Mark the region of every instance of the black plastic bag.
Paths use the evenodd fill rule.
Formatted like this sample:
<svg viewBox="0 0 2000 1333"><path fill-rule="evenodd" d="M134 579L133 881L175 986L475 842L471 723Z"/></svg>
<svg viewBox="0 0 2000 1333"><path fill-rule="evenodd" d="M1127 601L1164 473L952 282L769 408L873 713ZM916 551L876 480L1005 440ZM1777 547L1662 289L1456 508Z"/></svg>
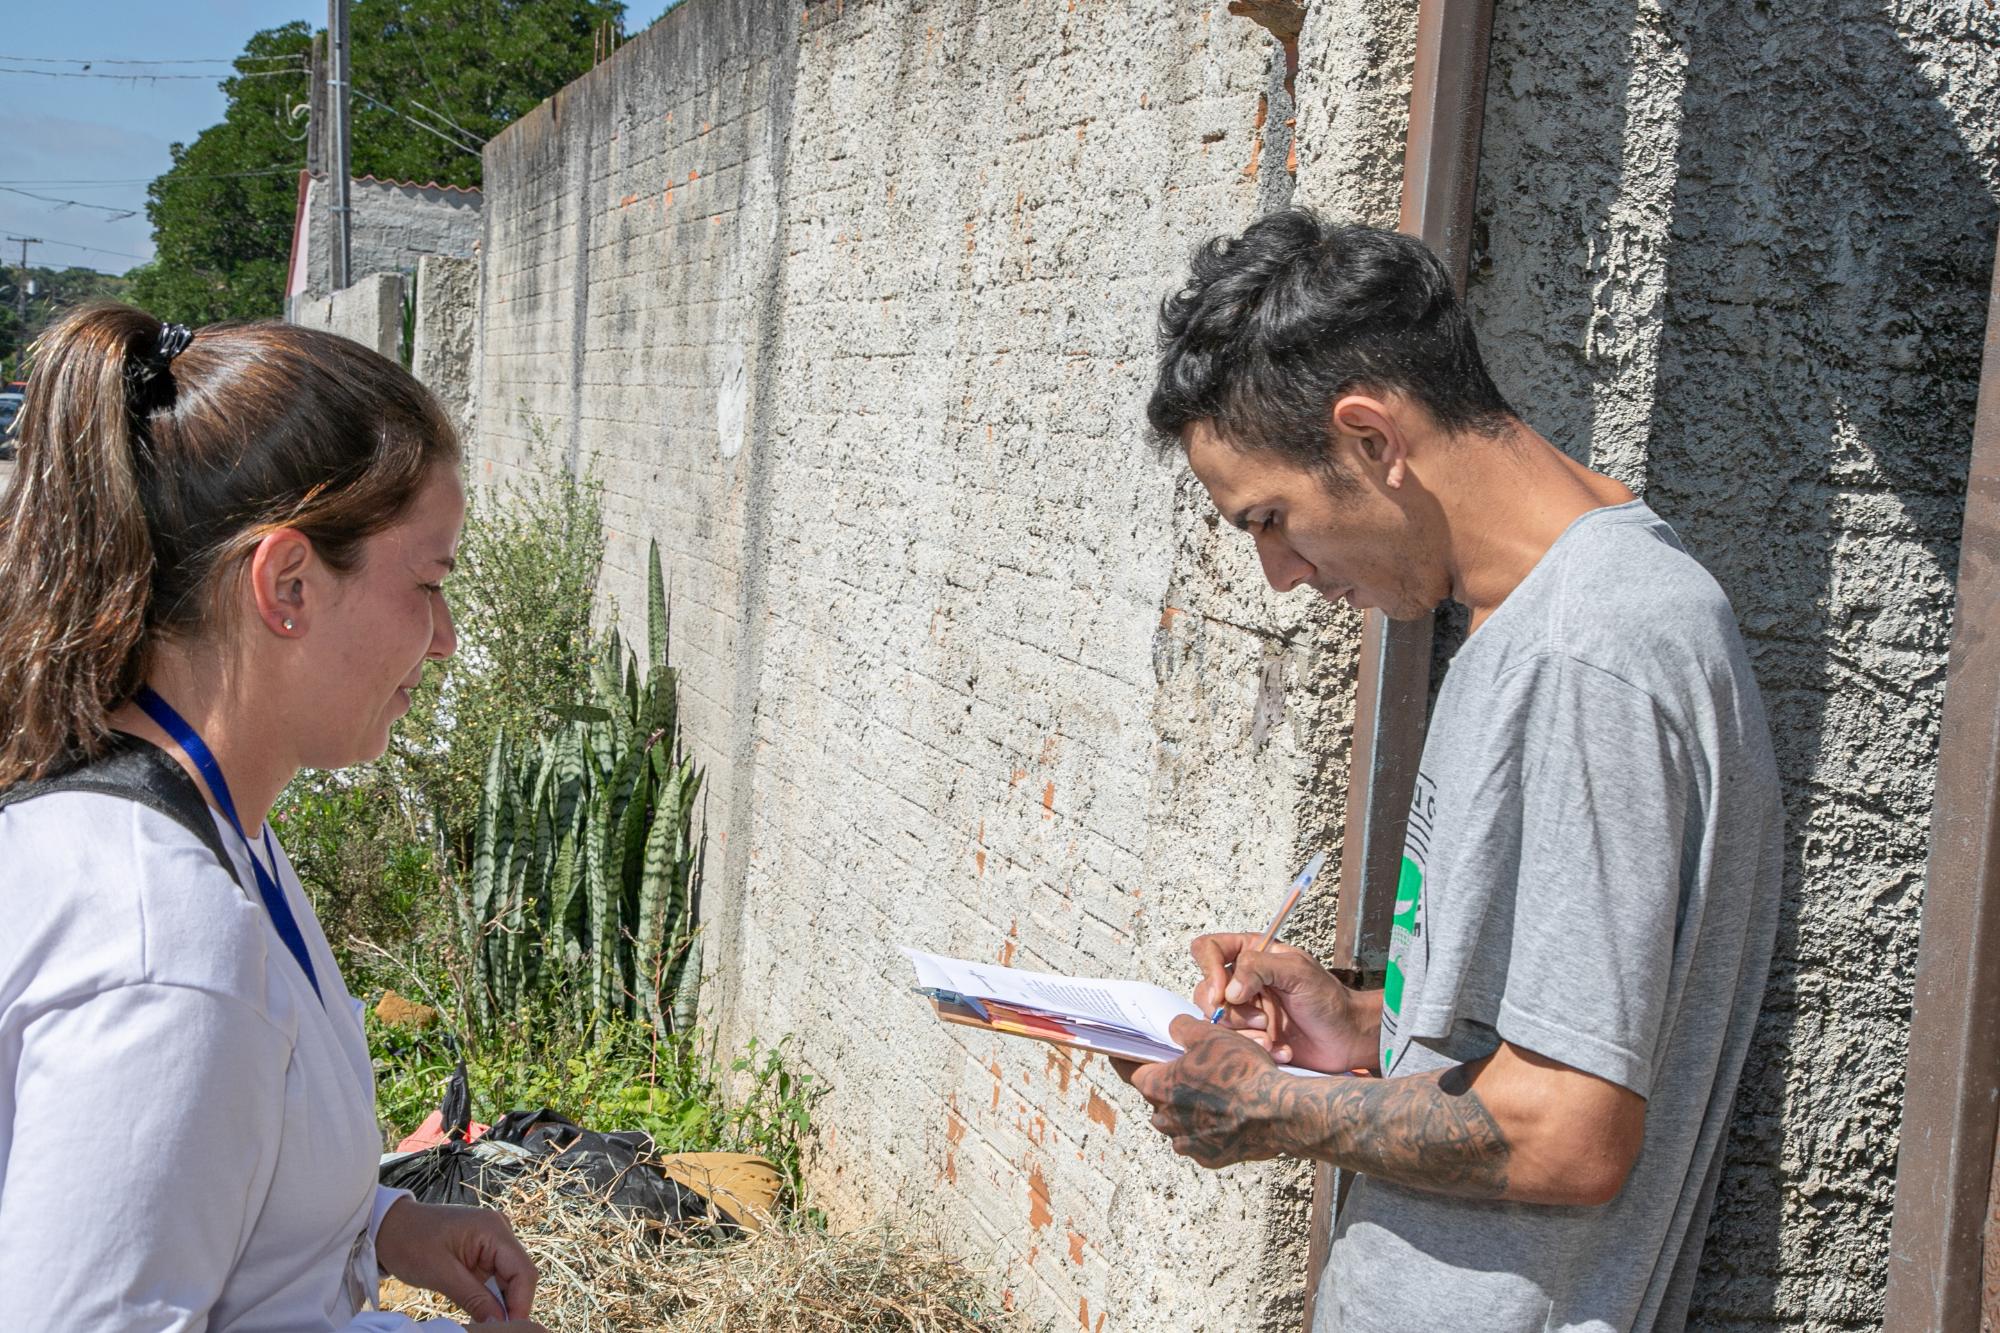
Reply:
<svg viewBox="0 0 2000 1333"><path fill-rule="evenodd" d="M460 1060L448 1084L439 1112L446 1141L416 1152L383 1159L378 1175L379 1182L392 1188L407 1189L421 1202L475 1205L500 1192L530 1165L529 1153L515 1145L485 1150L466 1141L470 1124L470 1097L465 1064Z"/></svg>
<svg viewBox="0 0 2000 1333"><path fill-rule="evenodd" d="M502 1117L480 1141L525 1149L529 1161L552 1159L555 1168L567 1177L559 1187L562 1193L597 1198L614 1206L665 1222L706 1221L712 1210L708 1200L665 1175L651 1162L655 1148L650 1136L638 1131L599 1132L587 1130L547 1108L536 1111L514 1111Z"/></svg>
<svg viewBox="0 0 2000 1333"><path fill-rule="evenodd" d="M428 1149L383 1160L378 1177L382 1185L409 1190L422 1202L475 1205L495 1199L527 1172L548 1163L560 1174L557 1188L566 1195L594 1199L608 1206L668 1224L717 1222L733 1233L738 1223L698 1193L665 1176L651 1160L655 1148L650 1136L638 1131L603 1133L588 1130L547 1108L509 1112L476 1142L465 1142L471 1111L464 1067L461 1062L448 1087L441 1111L448 1139Z"/></svg>
<svg viewBox="0 0 2000 1333"><path fill-rule="evenodd" d="M379 1170L379 1182L392 1188L407 1189L421 1202L478 1205L501 1193L532 1164L525 1153L496 1151L499 1145L489 1147L452 1140L419 1151L386 1159Z"/></svg>

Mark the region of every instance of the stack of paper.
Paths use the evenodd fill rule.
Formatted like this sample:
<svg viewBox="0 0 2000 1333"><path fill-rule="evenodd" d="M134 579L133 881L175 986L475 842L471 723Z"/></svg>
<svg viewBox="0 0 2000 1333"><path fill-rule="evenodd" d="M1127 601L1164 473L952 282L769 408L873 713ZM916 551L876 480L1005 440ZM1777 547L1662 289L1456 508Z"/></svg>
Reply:
<svg viewBox="0 0 2000 1333"><path fill-rule="evenodd" d="M1184 1052L1168 1033L1176 1017L1205 1018L1188 999L1159 987L1134 981L1082 979L949 958L903 948L916 971L919 993L930 999L944 1020L1139 1062L1171 1061ZM1307 1075L1316 1071L1288 1068L1288 1072Z"/></svg>

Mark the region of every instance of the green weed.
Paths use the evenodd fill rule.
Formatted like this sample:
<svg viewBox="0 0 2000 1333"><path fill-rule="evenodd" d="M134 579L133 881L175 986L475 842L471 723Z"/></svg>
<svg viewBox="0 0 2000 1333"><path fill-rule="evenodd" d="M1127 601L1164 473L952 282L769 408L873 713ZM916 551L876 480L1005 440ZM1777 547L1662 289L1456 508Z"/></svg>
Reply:
<svg viewBox="0 0 2000 1333"><path fill-rule="evenodd" d="M760 1154L777 1165L794 1200L800 1195L802 1146L810 1139L812 1111L822 1092L813 1075L793 1069L786 1040L770 1046L751 1039L742 1052L724 1062L696 1028L657 1038L648 1024L623 1020L604 1021L585 1042L560 1022L526 1020L511 1026L499 1040L465 1054L474 1118L488 1124L510 1110L547 1108L597 1130L642 1128L661 1152L736 1151ZM371 1014L367 1022L376 1071L378 1116L389 1144L405 1136L437 1107L462 1049L442 1026L421 1032L383 1027Z"/></svg>

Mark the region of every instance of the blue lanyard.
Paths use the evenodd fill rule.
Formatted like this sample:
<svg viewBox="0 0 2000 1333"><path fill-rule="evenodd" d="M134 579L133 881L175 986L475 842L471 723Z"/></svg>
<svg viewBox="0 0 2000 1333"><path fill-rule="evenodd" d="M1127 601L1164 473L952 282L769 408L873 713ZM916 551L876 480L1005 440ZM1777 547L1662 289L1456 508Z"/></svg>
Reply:
<svg viewBox="0 0 2000 1333"><path fill-rule="evenodd" d="M141 685L133 701L182 748L201 773L217 805L241 841L251 863L258 889L276 930L324 1005L324 1000L300 928L283 891L259 859L242 826L221 769L203 740L187 721L148 686ZM274 868L276 860L267 823L262 841Z"/></svg>

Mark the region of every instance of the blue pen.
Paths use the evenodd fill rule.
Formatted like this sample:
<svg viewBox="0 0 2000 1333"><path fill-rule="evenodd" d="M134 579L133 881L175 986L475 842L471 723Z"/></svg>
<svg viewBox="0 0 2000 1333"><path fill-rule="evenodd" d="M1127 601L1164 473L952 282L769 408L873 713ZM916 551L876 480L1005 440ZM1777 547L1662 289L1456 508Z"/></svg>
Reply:
<svg viewBox="0 0 2000 1333"><path fill-rule="evenodd" d="M1292 883L1286 896L1275 913L1254 952L1260 953L1269 947L1288 916L1317 877L1326 859L1326 853L1320 852L1313 857ZM1211 1018L1211 1024L1219 1024L1225 1012L1226 1005L1218 1005Z"/></svg>

